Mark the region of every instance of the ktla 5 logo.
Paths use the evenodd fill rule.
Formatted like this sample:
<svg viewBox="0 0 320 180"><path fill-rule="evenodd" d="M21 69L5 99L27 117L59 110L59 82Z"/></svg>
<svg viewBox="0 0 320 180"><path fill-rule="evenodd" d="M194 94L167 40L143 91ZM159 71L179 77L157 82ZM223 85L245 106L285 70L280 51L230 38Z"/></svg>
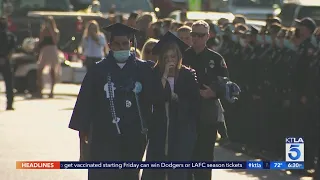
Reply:
<svg viewBox="0 0 320 180"><path fill-rule="evenodd" d="M304 143L303 138L286 138L286 157L286 161L304 162Z"/></svg>

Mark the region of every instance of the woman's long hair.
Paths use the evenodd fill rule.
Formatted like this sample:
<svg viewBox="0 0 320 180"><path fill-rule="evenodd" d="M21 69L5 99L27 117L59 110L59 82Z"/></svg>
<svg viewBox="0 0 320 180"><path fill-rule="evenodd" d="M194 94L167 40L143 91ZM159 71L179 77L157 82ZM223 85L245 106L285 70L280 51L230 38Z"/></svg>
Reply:
<svg viewBox="0 0 320 180"><path fill-rule="evenodd" d="M167 43L161 51L159 55L159 59L157 63L156 64L159 68L161 74L163 74L165 69L166 62L165 61L164 56L169 50L173 50L177 54L178 62L175 71L175 81L178 78L180 69L181 69L182 63L182 54L180 50L178 45L175 43Z"/></svg>
<svg viewBox="0 0 320 180"><path fill-rule="evenodd" d="M83 34L83 38L86 38L86 40L89 36L88 31L91 25L92 26L96 26L97 30L97 34L98 34L102 33L100 31L100 27L97 21L93 20L89 21L86 25L86 29L85 27Z"/></svg>
<svg viewBox="0 0 320 180"><path fill-rule="evenodd" d="M144 45L141 51L141 59L146 60L151 60L149 59L145 59L146 55L145 56L146 51L150 46L154 47L155 45L156 44L157 44L159 40L153 39L154 38L149 38ZM150 48L149 50L151 51L152 49Z"/></svg>

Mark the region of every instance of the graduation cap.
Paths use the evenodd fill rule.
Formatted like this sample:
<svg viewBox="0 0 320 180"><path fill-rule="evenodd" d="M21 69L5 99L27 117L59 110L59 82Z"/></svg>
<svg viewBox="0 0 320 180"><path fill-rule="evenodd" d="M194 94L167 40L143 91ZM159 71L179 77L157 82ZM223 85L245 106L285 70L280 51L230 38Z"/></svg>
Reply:
<svg viewBox="0 0 320 180"><path fill-rule="evenodd" d="M111 25L110 25L101 29L105 30L103 31L110 32L111 34L111 36L129 36L133 35L139 31L139 30L136 29L125 25L121 23L116 23Z"/></svg>
<svg viewBox="0 0 320 180"><path fill-rule="evenodd" d="M152 54L157 55L159 55L161 53L162 49L168 45L168 43L176 43L178 46L181 52L183 53L189 46L186 44L176 36L169 31L162 37L161 37L159 42L154 46L152 50Z"/></svg>
<svg viewBox="0 0 320 180"><path fill-rule="evenodd" d="M135 32L136 33L140 31L136 29L128 26L121 23L117 23L110 25L106 27L102 28L105 31L110 33L111 37L110 36L110 41L112 41L114 36L128 36L126 37L131 38L132 35L133 37L133 42L135 51L134 53L136 54L137 41L135 36Z"/></svg>

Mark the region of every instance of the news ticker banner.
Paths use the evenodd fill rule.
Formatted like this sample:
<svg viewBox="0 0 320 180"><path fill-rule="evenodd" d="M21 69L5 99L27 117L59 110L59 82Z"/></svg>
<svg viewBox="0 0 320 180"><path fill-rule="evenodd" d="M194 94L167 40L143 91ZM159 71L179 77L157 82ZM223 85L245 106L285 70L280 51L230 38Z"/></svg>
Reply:
<svg viewBox="0 0 320 180"><path fill-rule="evenodd" d="M287 169L304 169L304 162L284 162L254 161L233 161L225 162L227 161L201 162L140 162L125 162L121 161L117 162L90 162L68 161L16 161L16 169L253 169L251 170L260 169L280 169L278 170Z"/></svg>

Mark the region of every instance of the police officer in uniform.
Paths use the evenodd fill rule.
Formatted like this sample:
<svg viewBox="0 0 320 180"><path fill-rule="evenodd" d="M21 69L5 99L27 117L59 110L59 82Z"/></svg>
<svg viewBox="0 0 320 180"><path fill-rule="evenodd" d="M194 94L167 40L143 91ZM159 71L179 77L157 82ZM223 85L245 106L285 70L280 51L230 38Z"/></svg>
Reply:
<svg viewBox="0 0 320 180"><path fill-rule="evenodd" d="M155 96L155 94L160 94L161 82L157 79L150 62L143 61L136 58L135 53L130 53L130 38L137 30L122 24L117 23L103 29L111 33L110 43L109 46L111 50L107 56L101 61L94 65L87 73L83 81L73 112L70 122L69 128L79 131L80 139L85 139L88 143L90 151L90 161L141 161L145 150L147 132L148 134L149 147L153 150L164 149L164 143L158 141L157 131L161 133L165 132L163 120L157 119L159 116L153 116L153 112L158 112L158 107L164 107L164 103L159 105L157 102L161 102L162 96ZM108 179L117 180L139 180L139 170L103 169L89 169L88 174L88 180L95 180ZM158 156L164 156L164 152L158 151Z"/></svg>
<svg viewBox="0 0 320 180"><path fill-rule="evenodd" d="M198 136L194 154L194 160L199 161L211 161L214 159L213 154L215 141L216 141L218 117L219 109L221 105L218 102L219 95L211 85L216 81L218 76L228 77L228 72L226 63L221 55L207 48L206 45L209 35L209 25L203 21L198 21L193 24L191 34L193 42L193 46L184 53L183 64L187 65L196 70L198 80L200 87L201 103L201 114L197 126L197 130ZM211 180L211 169L203 169L194 171L194 176L195 180Z"/></svg>
<svg viewBox="0 0 320 180"><path fill-rule="evenodd" d="M269 28L267 33L265 36L265 41L267 45L265 49L262 53L259 58L259 64L257 69L257 73L259 85L258 86L260 90L261 101L263 106L262 116L264 120L260 124L261 130L260 134L263 141L261 142L266 142L270 141L270 135L268 132L269 128L274 128L274 122L273 124L274 118L274 111L273 113L274 108L273 106L275 103L275 86L273 80L273 61L277 53L277 49L275 41L277 35L281 28L281 24L272 24ZM267 150L271 147L264 143L260 145L262 149Z"/></svg>
<svg viewBox="0 0 320 180"><path fill-rule="evenodd" d="M308 128L301 129L299 126L295 129L297 137L301 136L305 137L305 154L306 168L314 168L307 165L311 165L313 161L313 154L311 149L313 142L309 137L310 130L315 125L313 117L312 119L313 112L309 112L314 104L314 96L310 89L309 83L315 83L309 81L311 77L310 71L312 66L312 61L314 57L314 53L316 52L316 47L312 44L311 39L312 34L316 28L316 24L313 19L307 17L300 20L296 20L297 28L297 34L300 39L300 43L298 49L298 54L299 58L296 65L296 70L294 78L296 97L297 97L296 115L296 124L303 122Z"/></svg>
<svg viewBox="0 0 320 180"><path fill-rule="evenodd" d="M7 104L6 110L14 110L13 105L14 96L13 91L13 78L12 69L10 63L10 61L11 55L15 47L16 42L16 38L12 33L8 31L7 26L7 22L6 18L2 17L0 19L0 39L1 43L0 48L0 74L1 72L4 79L6 88Z"/></svg>
<svg viewBox="0 0 320 180"><path fill-rule="evenodd" d="M256 133L253 133L261 136L261 127L264 117L262 111L264 107L261 101L261 92L260 83L257 74L260 73L258 68L260 64L259 56L263 51L262 46L258 43L257 39L259 31L257 27L251 25L246 33L246 38L248 45L251 50L250 57L249 55L247 60L248 68L248 77L247 75L250 97L247 103L248 109L250 114L248 120L249 121L247 125ZM248 143L254 147L260 148L260 138L256 138L248 137Z"/></svg>
<svg viewBox="0 0 320 180"><path fill-rule="evenodd" d="M290 73L289 65L289 61L292 61L292 58L289 53L289 49L287 47L290 41L285 38L287 30L286 28L282 28L278 33L275 40L276 50L274 51L275 55L273 59L273 74L272 72L273 92L274 102L272 106L272 111L274 115L272 120L272 126L276 135L272 136L274 140L272 145L275 151L280 155L285 151L283 144L284 138L288 136L288 131L286 131L288 122L288 110L293 110L289 108L290 106L290 98L288 92L288 86L291 81L289 78L290 76L289 71Z"/></svg>

